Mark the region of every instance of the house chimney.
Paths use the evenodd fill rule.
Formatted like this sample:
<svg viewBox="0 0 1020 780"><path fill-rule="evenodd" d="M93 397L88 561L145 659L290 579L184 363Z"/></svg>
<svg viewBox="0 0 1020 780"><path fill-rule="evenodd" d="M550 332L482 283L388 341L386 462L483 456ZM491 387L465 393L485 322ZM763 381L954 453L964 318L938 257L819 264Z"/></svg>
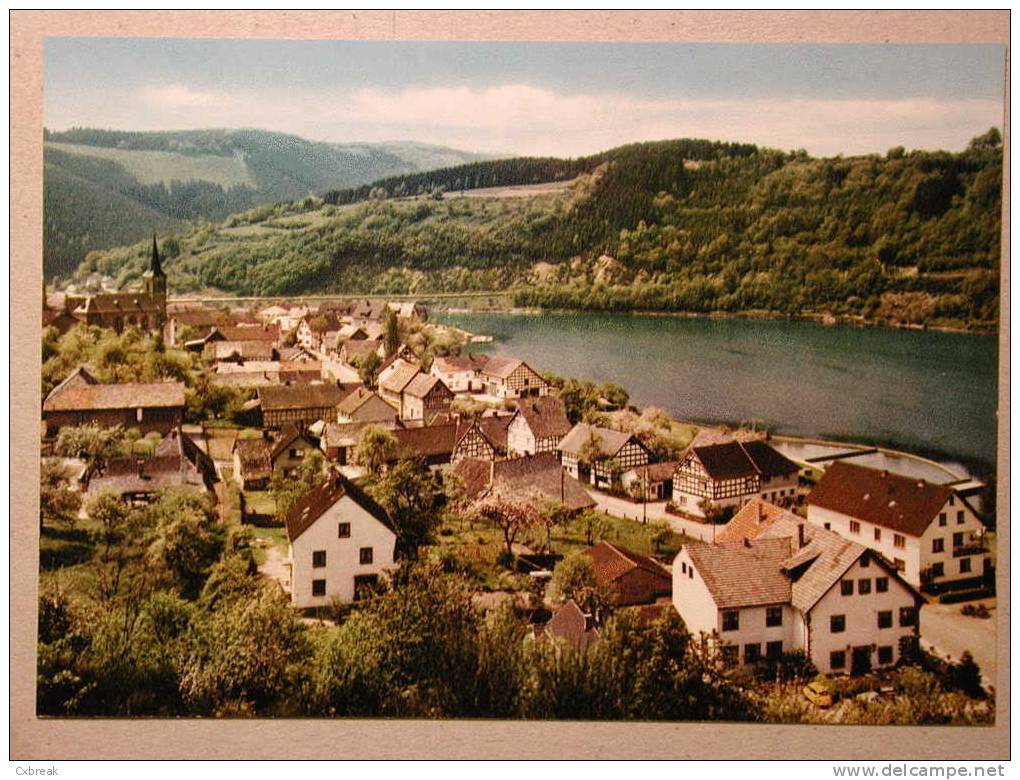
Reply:
<svg viewBox="0 0 1020 780"><path fill-rule="evenodd" d="M805 529L803 523L798 523L798 547L802 549L805 545Z"/></svg>

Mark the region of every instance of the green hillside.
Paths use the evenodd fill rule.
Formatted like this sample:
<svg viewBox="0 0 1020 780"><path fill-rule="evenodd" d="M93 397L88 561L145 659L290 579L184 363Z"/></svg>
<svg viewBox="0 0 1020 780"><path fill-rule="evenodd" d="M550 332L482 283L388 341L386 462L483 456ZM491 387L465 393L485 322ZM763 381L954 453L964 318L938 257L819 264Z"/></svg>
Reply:
<svg viewBox="0 0 1020 780"><path fill-rule="evenodd" d="M518 305L611 310L767 312L785 315L842 315L875 321L989 328L998 320L1002 149L998 131L990 131L961 153L892 150L886 155L823 159L742 145L685 140L630 145L576 161L527 158L478 163L395 177L325 194L326 203L311 199L249 210L222 223L183 234L171 244L179 254L167 265L177 290L217 289L251 296L327 292L427 294L479 290L507 291ZM144 265L144 244L94 255L81 268L115 275L140 273ZM504 197L459 197L474 187L507 187ZM558 189L528 187L542 181L572 182Z"/></svg>
<svg viewBox="0 0 1020 780"><path fill-rule="evenodd" d="M92 250L109 248L175 225L178 221L221 220L231 214L265 204L306 197L339 187L355 186L380 178L476 160L482 156L443 147L406 142L387 144L341 144L317 143L289 135L256 130L214 130L149 133L76 128L65 132L44 131L44 195L47 229L44 235L44 270L49 277L70 272ZM85 192L89 203L84 213L81 208Z"/></svg>

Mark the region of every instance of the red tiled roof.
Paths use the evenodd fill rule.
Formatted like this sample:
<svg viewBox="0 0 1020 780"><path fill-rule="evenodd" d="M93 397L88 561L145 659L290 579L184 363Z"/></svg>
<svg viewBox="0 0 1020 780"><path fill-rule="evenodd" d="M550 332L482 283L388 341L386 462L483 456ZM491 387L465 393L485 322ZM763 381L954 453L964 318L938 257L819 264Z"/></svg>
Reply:
<svg viewBox="0 0 1020 780"><path fill-rule="evenodd" d="M952 488L836 460L826 470L816 486L807 497L807 503L913 536L921 536L953 494Z"/></svg>
<svg viewBox="0 0 1020 780"><path fill-rule="evenodd" d="M540 637L544 636L563 640L576 649L583 650L599 641L599 630L595 626L591 615L587 615L581 611L575 601L571 599L556 610L551 619L536 630L536 636Z"/></svg>
<svg viewBox="0 0 1020 780"><path fill-rule="evenodd" d="M594 563L596 576L602 583L611 583L633 570L639 568L657 577L665 578L672 582L672 575L669 569L655 559L607 542L602 541L584 551L591 557Z"/></svg>
<svg viewBox="0 0 1020 780"><path fill-rule="evenodd" d="M790 538L780 538L714 544L695 542L689 543L685 548L695 567L697 576L701 576L719 609L791 603L791 581L782 571L784 562L792 555L793 547Z"/></svg>
<svg viewBox="0 0 1020 780"><path fill-rule="evenodd" d="M737 542L746 539L756 539L762 534L786 512L784 510L760 498L755 497L742 507L716 536L716 543Z"/></svg>
<svg viewBox="0 0 1020 780"><path fill-rule="evenodd" d="M569 433L572 427L567 417L564 406L561 400L553 396L542 396L537 398L529 398L521 399L517 404L517 413L524 419L532 433L537 438L564 437Z"/></svg>
<svg viewBox="0 0 1020 780"><path fill-rule="evenodd" d="M185 407L185 385L178 382L161 382L159 383L138 383L98 384L58 387L48 395L43 405L43 411L84 411L104 409L165 408Z"/></svg>

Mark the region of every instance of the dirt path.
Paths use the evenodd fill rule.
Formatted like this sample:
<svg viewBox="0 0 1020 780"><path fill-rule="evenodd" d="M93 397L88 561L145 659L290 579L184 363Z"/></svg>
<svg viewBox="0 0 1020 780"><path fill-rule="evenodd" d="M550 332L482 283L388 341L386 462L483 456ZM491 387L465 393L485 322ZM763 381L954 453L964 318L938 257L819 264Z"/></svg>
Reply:
<svg viewBox="0 0 1020 780"><path fill-rule="evenodd" d="M290 593L290 576L289 567L282 551L275 545L271 545L266 548L266 561L258 567L259 571L262 575L277 581L285 592Z"/></svg>

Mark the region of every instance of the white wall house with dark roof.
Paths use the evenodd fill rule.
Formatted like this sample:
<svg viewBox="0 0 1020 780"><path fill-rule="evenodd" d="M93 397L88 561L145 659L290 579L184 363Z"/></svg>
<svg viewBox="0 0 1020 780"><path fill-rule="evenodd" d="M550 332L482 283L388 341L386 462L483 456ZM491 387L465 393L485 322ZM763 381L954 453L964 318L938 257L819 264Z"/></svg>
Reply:
<svg viewBox="0 0 1020 780"><path fill-rule="evenodd" d="M396 536L383 511L343 478L334 475L299 502L288 515L286 523L290 545L288 560L291 572L291 602L298 608L328 607L334 599L344 602L356 600L360 587L373 585L394 568Z"/></svg>
<svg viewBox="0 0 1020 780"><path fill-rule="evenodd" d="M859 673L894 664L917 648L919 595L887 563L864 547L825 529L811 526L791 513L770 506L770 523L760 525L760 535L713 545L699 542L683 545L673 562L673 604L691 632L713 638L727 664L754 664L758 659L798 650L803 651L821 673ZM748 506L742 512L758 512L757 506Z"/></svg>
<svg viewBox="0 0 1020 780"><path fill-rule="evenodd" d="M873 549L895 565L905 580L914 586L939 585L982 577L991 562L991 556L984 538L987 529L972 507L951 488L838 461L831 465L807 499L809 522L831 530L848 539Z"/></svg>
<svg viewBox="0 0 1020 780"><path fill-rule="evenodd" d="M795 500L799 481L799 467L763 441L731 441L700 446L690 446L681 456L672 479L672 502L680 512L702 518L705 512L703 505L718 507L740 507L756 496L771 502Z"/></svg>

